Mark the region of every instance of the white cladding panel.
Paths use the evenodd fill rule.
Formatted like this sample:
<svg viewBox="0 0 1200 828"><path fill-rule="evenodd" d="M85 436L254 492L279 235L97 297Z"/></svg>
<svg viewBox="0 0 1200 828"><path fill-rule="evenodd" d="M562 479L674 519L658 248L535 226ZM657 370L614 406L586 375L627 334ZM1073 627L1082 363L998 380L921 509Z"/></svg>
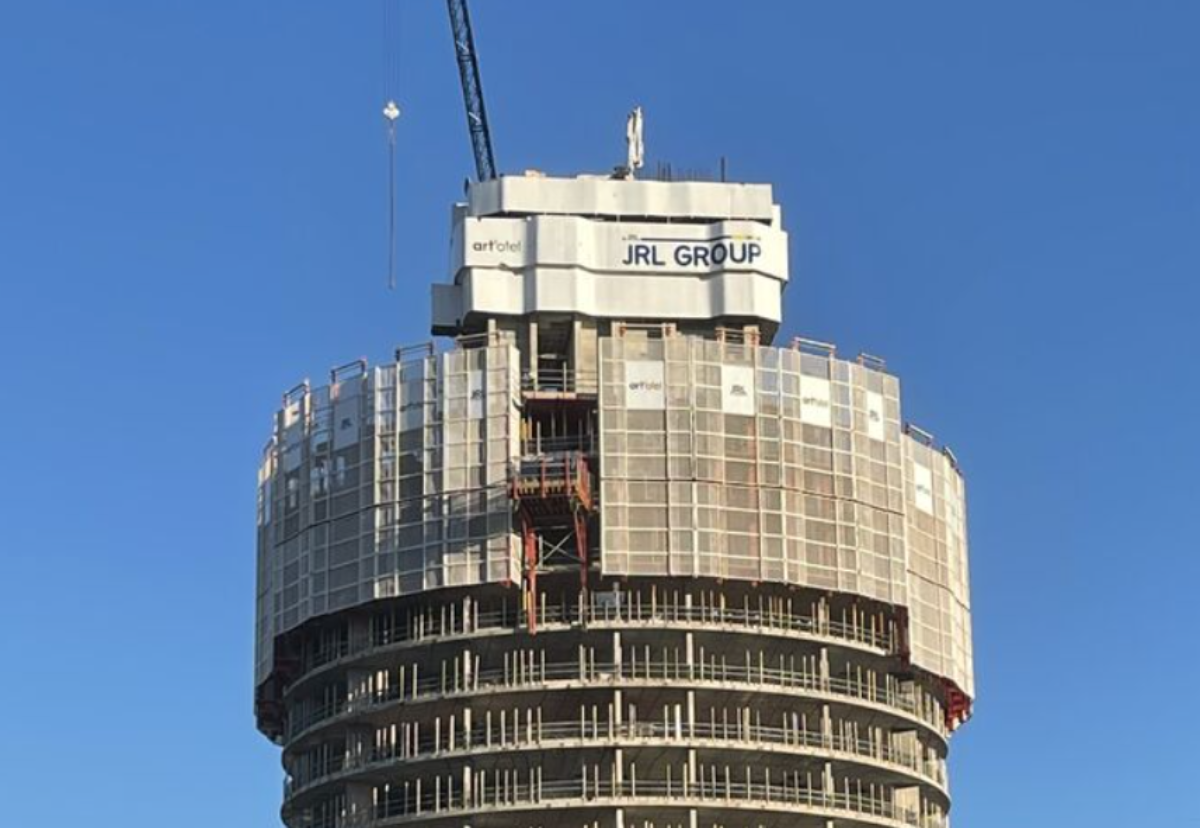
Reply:
<svg viewBox="0 0 1200 828"><path fill-rule="evenodd" d="M756 412L755 374L752 366L740 365L721 365L722 396L722 411L727 414L735 414L753 416Z"/></svg>
<svg viewBox="0 0 1200 828"><path fill-rule="evenodd" d="M915 443L902 433L898 382L893 376L866 366L801 351L718 342L683 335L662 339L630 336L601 340L600 403L602 569L608 575L705 576L779 582L849 592L913 609L913 663L956 681L968 693L972 692L962 480L944 455ZM631 379L647 362L666 365L666 409L651 410L632 404ZM931 469L931 513L918 510L913 468ZM942 565L935 566L922 557L928 548Z"/></svg>
<svg viewBox="0 0 1200 828"><path fill-rule="evenodd" d="M621 180L605 177L583 178L559 178L536 176L502 176L496 179L471 184L468 189L468 210L474 216L503 214L554 214L615 217L630 216L653 216L665 219L700 218L735 218L766 222L773 221L777 215L770 185L720 182L669 182L642 180Z"/></svg>
<svg viewBox="0 0 1200 828"><path fill-rule="evenodd" d="M257 681L271 672L274 638L313 617L379 598L438 588L520 579L520 572L507 489L508 468L519 449L519 359L509 343L426 356L383 366L295 396L278 416L275 435L266 451L259 475L258 538Z"/></svg>
<svg viewBox="0 0 1200 828"><path fill-rule="evenodd" d="M782 294L788 278L788 241L767 187L705 183L615 181L608 179L532 179L489 181L471 188L471 204L454 210L451 243L450 284L437 286L433 291L434 331L451 334L470 319L543 313L573 313L600 319L709 320L725 318L760 320L773 328L782 318Z"/></svg>
<svg viewBox="0 0 1200 828"><path fill-rule="evenodd" d="M456 284L436 290L435 326L448 326L470 315L520 315L538 312L567 312L602 318L709 319L724 317L744 317L776 323L781 319L781 297L788 274L787 234L778 228L745 221L722 221L711 224L674 225L593 220L579 217L542 215L523 218L464 218L455 226L451 268Z"/></svg>
<svg viewBox="0 0 1200 828"><path fill-rule="evenodd" d="M626 398L627 407L632 410L666 410L664 363L660 360L632 360L625 364Z"/></svg>
<svg viewBox="0 0 1200 828"><path fill-rule="evenodd" d="M601 221L571 216L533 216L520 218L466 218L454 229L461 234L461 251L455 243L456 265L462 267L519 271L533 266L551 268L578 268L590 271L634 274L669 273L693 275L727 271L758 272L784 282L787 278L787 235L783 230L747 221L720 221L707 224L669 224L622 221Z"/></svg>

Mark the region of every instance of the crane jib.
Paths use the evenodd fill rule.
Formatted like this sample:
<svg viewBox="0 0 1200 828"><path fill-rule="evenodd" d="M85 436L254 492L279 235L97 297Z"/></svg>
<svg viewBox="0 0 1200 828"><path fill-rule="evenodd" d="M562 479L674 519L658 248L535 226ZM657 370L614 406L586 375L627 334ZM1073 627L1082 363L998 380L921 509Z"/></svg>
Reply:
<svg viewBox="0 0 1200 828"><path fill-rule="evenodd" d="M468 125L476 167L477 177L481 182L496 177L496 166L484 101L477 56L475 50L467 0L447 0L447 4L463 93Z"/></svg>

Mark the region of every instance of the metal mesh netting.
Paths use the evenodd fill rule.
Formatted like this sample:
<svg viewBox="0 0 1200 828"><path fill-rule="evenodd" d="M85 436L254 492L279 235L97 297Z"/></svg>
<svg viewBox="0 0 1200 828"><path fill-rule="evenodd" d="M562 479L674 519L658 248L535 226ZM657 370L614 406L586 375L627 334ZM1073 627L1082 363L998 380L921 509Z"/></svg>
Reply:
<svg viewBox="0 0 1200 828"><path fill-rule="evenodd" d="M420 356L366 371L290 397L280 414L259 475L259 676L269 673L273 637L314 616L378 598L438 588L520 578L507 486L508 462L517 454L519 433L518 362L515 348L507 344Z"/></svg>
<svg viewBox="0 0 1200 828"><path fill-rule="evenodd" d="M908 478L907 542L910 601L910 640L914 662L938 674L953 678L969 696L974 696L971 626L965 511L965 493L962 477L943 453L913 438L904 439Z"/></svg>
<svg viewBox="0 0 1200 828"><path fill-rule="evenodd" d="M918 444L902 432L898 380L880 369L823 354L680 336L654 338L636 333L601 341L601 400L600 404L603 572L614 575L702 576L788 583L855 593L889 603L914 607L913 650L924 666L970 685L969 620L961 479L943 455ZM914 462L932 470L928 504L914 493ZM906 537L925 532L912 556L906 550Z"/></svg>
<svg viewBox="0 0 1200 828"><path fill-rule="evenodd" d="M973 692L963 479L946 454L902 432L898 380L873 366L836 359L832 355L681 336L658 338L635 333L600 340L600 410L602 569L606 575L695 576L778 582L855 593L910 609L913 661ZM510 461L519 454L518 352L506 344L408 359L294 395L286 402L259 474L259 678L269 673L273 638L309 618L381 597L521 578L506 482Z"/></svg>

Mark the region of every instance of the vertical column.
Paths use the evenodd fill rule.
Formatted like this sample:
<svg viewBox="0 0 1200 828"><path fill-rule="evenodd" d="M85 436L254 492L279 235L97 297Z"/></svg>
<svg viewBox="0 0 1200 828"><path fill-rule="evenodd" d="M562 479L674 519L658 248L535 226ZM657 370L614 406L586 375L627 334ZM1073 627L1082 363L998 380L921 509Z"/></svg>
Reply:
<svg viewBox="0 0 1200 828"><path fill-rule="evenodd" d="M687 756L687 762L684 791L685 796L692 794L696 786L697 768L696 750L689 748Z"/></svg>
<svg viewBox="0 0 1200 828"><path fill-rule="evenodd" d="M538 323L532 319L528 322L529 350L527 357L527 369L530 381L531 387L535 389L538 387L538 371L539 355L538 332Z"/></svg>

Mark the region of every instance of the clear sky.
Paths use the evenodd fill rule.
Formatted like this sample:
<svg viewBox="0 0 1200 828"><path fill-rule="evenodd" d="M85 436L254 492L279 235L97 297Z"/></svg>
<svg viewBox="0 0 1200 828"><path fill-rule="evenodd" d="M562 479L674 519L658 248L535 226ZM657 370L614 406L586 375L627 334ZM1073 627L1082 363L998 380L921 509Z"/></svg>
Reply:
<svg viewBox="0 0 1200 828"><path fill-rule="evenodd" d="M635 102L645 106L648 161L714 170L724 154L732 177L773 183L792 238L786 329L883 356L904 381L906 415L954 448L968 475L979 701L976 716L954 739L951 768L957 827L1193 825L1196 774L1198 660L1200 308L1200 11L1189 2L791 2L474 2L474 16L497 152L502 170L604 171L623 158L624 115ZM78 2L9 0L0 7L0 337L6 365L0 408L7 471L0 480L0 826L274 826L283 778L276 749L255 731L251 713L255 468L282 390L363 354L377 360L427 337L429 281L446 276L448 209L472 169L445 9L435 0L408 1L391 33L400 68L387 73L380 2ZM381 109L386 91L399 97L399 289L385 289L386 160Z"/></svg>

